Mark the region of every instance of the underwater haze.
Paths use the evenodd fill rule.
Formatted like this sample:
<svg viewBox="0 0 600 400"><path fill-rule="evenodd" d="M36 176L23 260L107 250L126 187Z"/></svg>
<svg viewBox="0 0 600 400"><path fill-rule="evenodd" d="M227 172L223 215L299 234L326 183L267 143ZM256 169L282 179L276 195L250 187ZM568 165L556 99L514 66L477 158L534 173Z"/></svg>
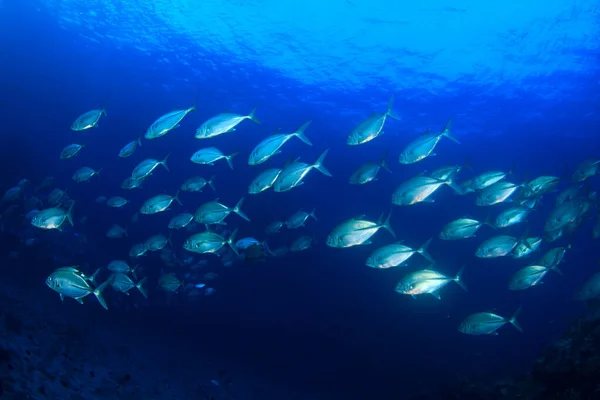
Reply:
<svg viewBox="0 0 600 400"><path fill-rule="evenodd" d="M598 270L600 161L600 7L596 1L446 1L394 2L387 0L276 1L156 0L0 0L1 200L0 304L10 336L0 338L0 370L0 394L25 394L37 399L381 399L440 398L456 383L482 378L497 380L527 371L548 344L558 338L600 290L590 279ZM27 351L28 366L10 368L3 355ZM275 175L254 194L251 183L269 168ZM449 222L470 218L469 233L450 231ZM175 228L171 219L185 212L185 223ZM127 270L108 266L114 260L124 260ZM198 191L183 183L197 177ZM516 212L506 224L498 215ZM124 188L127 177L140 187ZM487 240L507 236L499 246ZM278 221L282 227L268 231Z"/></svg>

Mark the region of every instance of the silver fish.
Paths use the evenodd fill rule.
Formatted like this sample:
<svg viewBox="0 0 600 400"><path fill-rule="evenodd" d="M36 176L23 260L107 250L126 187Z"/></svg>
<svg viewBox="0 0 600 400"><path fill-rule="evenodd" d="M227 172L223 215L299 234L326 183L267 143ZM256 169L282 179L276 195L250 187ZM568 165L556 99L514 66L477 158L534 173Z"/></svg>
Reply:
<svg viewBox="0 0 600 400"><path fill-rule="evenodd" d="M510 182L504 181L500 181L496 183L487 187L480 192L476 200L476 205L481 206L489 206L504 202L506 202L516 191L518 189L524 185L515 184Z"/></svg>
<svg viewBox="0 0 600 400"><path fill-rule="evenodd" d="M463 290L467 291L466 287L463 283L461 279L464 267L462 267L454 277L449 277L431 269L426 269L410 273L403 278L396 286L396 292L407 295L414 296L424 294L429 294L440 300L441 298L438 292L449 283L454 282L458 284Z"/></svg>
<svg viewBox="0 0 600 400"><path fill-rule="evenodd" d="M231 213L235 213L250 223L250 219L241 209L246 197L242 197L234 207L230 208L218 202L219 198L203 204L196 210L194 217L195 221L206 225L215 224L226 224L222 221Z"/></svg>
<svg viewBox="0 0 600 400"><path fill-rule="evenodd" d="M92 287L88 279L81 273L75 269L65 269L59 268L52 273L46 280L46 285L59 294L62 301L66 297L73 298L81 304L83 304L83 298L91 294L95 296L103 307L108 311L108 307L102 295L102 292L110 282L108 280L96 288Z"/></svg>
<svg viewBox="0 0 600 400"><path fill-rule="evenodd" d="M388 116L395 119L401 119L392 112L394 98L392 95L388 103L387 111L384 113L371 113L371 115L353 128L347 139L347 145L360 145L368 142L383 134L383 127Z"/></svg>
<svg viewBox="0 0 600 400"><path fill-rule="evenodd" d="M280 221L274 221L268 224L264 231L268 234L278 233L284 224L284 222Z"/></svg>
<svg viewBox="0 0 600 400"><path fill-rule="evenodd" d="M73 157L79 153L85 146L86 145L73 144L71 144L67 146L61 151L60 158L61 159L68 159Z"/></svg>
<svg viewBox="0 0 600 400"><path fill-rule="evenodd" d="M181 190L187 192L201 192L204 187L208 184L213 191L217 191L216 190L214 183L215 176L213 175L208 181L202 177L193 177L186 180L181 186Z"/></svg>
<svg viewBox="0 0 600 400"><path fill-rule="evenodd" d="M515 206L517 207L512 207L502 212L496 217L495 222L495 226L498 228L504 228L512 226L516 224L521 223L526 221L527 217L532 210L530 208L519 206Z"/></svg>
<svg viewBox="0 0 600 400"><path fill-rule="evenodd" d="M73 173L72 179L78 183L80 183L88 180L92 177L101 173L101 169L97 170L95 170L89 167L82 167L78 169L77 169L74 174Z"/></svg>
<svg viewBox="0 0 600 400"><path fill-rule="evenodd" d="M271 168L262 172L249 184L248 191L249 194L257 194L267 190L272 187L280 175L283 169L275 168Z"/></svg>
<svg viewBox="0 0 600 400"><path fill-rule="evenodd" d="M391 214L391 211L385 221L381 222L381 217L378 222L374 222L360 218L354 218L343 222L336 227L334 229L327 238L327 245L336 248L345 248L360 245L366 245L371 244L370 238L380 229L383 228L387 230L394 238L396 237L395 233L390 224Z"/></svg>
<svg viewBox="0 0 600 400"><path fill-rule="evenodd" d="M296 160L285 166L277 179L273 185L275 192L285 192L303 184L303 180L312 169L316 169L325 175L331 177L331 175L323 164L323 162L328 152L327 148L312 165Z"/></svg>
<svg viewBox="0 0 600 400"><path fill-rule="evenodd" d="M231 113L222 113L209 119L200 126L196 131L195 138L198 139L206 139L218 136L225 133L235 131L236 126L246 119L248 119L260 125L260 122L255 115L256 108L254 108L249 115L242 115Z"/></svg>
<svg viewBox="0 0 600 400"><path fill-rule="evenodd" d="M400 153L399 162L402 164L412 164L422 160L430 156L435 156L433 152L442 137L446 137L458 144L461 144L457 139L452 136L451 131L452 119L450 119L441 133L432 133L428 131L423 134L418 138L408 144L406 148Z"/></svg>
<svg viewBox="0 0 600 400"><path fill-rule="evenodd" d="M499 235L486 240L477 248L475 253L476 257L483 258L494 258L499 257L506 256L512 252L519 242L517 238L511 236L503 235Z"/></svg>
<svg viewBox="0 0 600 400"><path fill-rule="evenodd" d="M315 208L310 213L300 210L291 215L285 222L286 227L289 229L294 229L299 228L304 226L306 221L309 217L317 221L317 218L315 214Z"/></svg>
<svg viewBox="0 0 600 400"><path fill-rule="evenodd" d="M516 259L522 258L530 255L534 252L538 250L542 242L542 237L530 237L520 241L514 249L512 253L512 257Z"/></svg>
<svg viewBox="0 0 600 400"><path fill-rule="evenodd" d="M186 109L174 110L163 115L153 122L146 132L144 136L147 139L153 139L161 137L165 135L172 130L178 127L181 121L191 112L196 111L196 105L194 105Z"/></svg>
<svg viewBox="0 0 600 400"><path fill-rule="evenodd" d="M203 148L195 152L191 157L191 161L197 164L206 165L214 165L214 162L219 161L217 160L225 159L232 170L235 168L233 168L232 159L240 153L238 152L233 153L229 155L223 154L220 150L215 147L206 147L208 148Z"/></svg>
<svg viewBox="0 0 600 400"><path fill-rule="evenodd" d="M123 146L120 150L118 154L119 158L126 158L130 157L134 153L138 146L141 146L141 138L132 141Z"/></svg>
<svg viewBox="0 0 600 400"><path fill-rule="evenodd" d="M74 204L73 202L67 211L61 208L48 208L40 211L32 218L31 223L35 227L48 230L55 229L62 230L63 225L67 220L73 227L74 225L72 214L72 209Z"/></svg>
<svg viewBox="0 0 600 400"><path fill-rule="evenodd" d="M164 274L159 277L158 282L158 286L162 289L168 292L178 293L179 288L183 286L182 282L175 276L175 274L170 273L168 274Z"/></svg>
<svg viewBox="0 0 600 400"><path fill-rule="evenodd" d="M179 198L179 189L175 195L176 196L172 196L163 194L154 196L143 203L143 204L140 210L140 214L153 214L165 211L169 208L173 201L177 201L181 206L182 204Z"/></svg>
<svg viewBox="0 0 600 400"><path fill-rule="evenodd" d="M387 156L387 149L383 155L382 159L378 163L370 161L364 164L357 170L353 173L349 180L349 184L364 184L376 180L379 170L382 168L391 173L392 172L386 160Z"/></svg>
<svg viewBox="0 0 600 400"><path fill-rule="evenodd" d="M237 255L238 251L235 245L235 237L237 233L237 229L232 232L232 233L228 239L224 239L221 235L213 232L207 231L195 234L188 238L184 243L183 248L188 251L201 254L211 253L218 254L218 251L227 243Z"/></svg>
<svg viewBox="0 0 600 400"><path fill-rule="evenodd" d="M487 222L481 222L477 220L469 218L459 218L459 219L452 221L444 226L439 236L443 240L459 240L474 237L476 232L484 225L493 226Z"/></svg>
<svg viewBox="0 0 600 400"><path fill-rule="evenodd" d="M580 182L584 181L593 176L597 174L600 169L600 159L586 159L580 164L574 173L572 179L575 182Z"/></svg>
<svg viewBox="0 0 600 400"><path fill-rule="evenodd" d="M400 243L395 243L383 246L375 250L366 260L366 265L373 268L384 269L400 266L406 262L415 254L419 254L432 263L434 262L430 255L426 251L426 250L432 240L430 239L420 247L416 249L411 248Z"/></svg>
<svg viewBox="0 0 600 400"><path fill-rule="evenodd" d="M138 283L134 283L129 276L121 272L117 272L112 275L110 281L112 288L129 296L129 291L135 287L147 300L148 296L144 287L144 283L146 282L147 278L142 278Z"/></svg>
<svg viewBox="0 0 600 400"><path fill-rule="evenodd" d="M311 248L313 241L313 236L302 236L294 240L290 246L290 251L295 252L297 252L305 250Z"/></svg>
<svg viewBox="0 0 600 400"><path fill-rule="evenodd" d="M518 331L522 332L522 329L516 318L517 318L522 308L520 308L508 319L506 319L493 313L487 312L480 312L469 315L459 326L458 330L463 333L471 335L497 335L497 330L508 323L512 324Z"/></svg>
<svg viewBox="0 0 600 400"><path fill-rule="evenodd" d="M119 196L115 196L110 198L106 201L107 206L115 208L119 208L127 204L128 202L129 201L124 198Z"/></svg>
<svg viewBox="0 0 600 400"><path fill-rule="evenodd" d="M167 171L170 171L167 165L167 160L171 153L168 153L164 159L160 161L153 159L146 159L139 163L134 169L131 176L132 180L140 181L146 178L155 170L158 165L162 165Z"/></svg>
<svg viewBox="0 0 600 400"><path fill-rule="evenodd" d="M168 225L169 229L180 229L184 228L194 219L194 215L190 213L185 212L177 215L171 219Z"/></svg>
<svg viewBox="0 0 600 400"><path fill-rule="evenodd" d="M74 131L81 131L96 127L98 127L98 123L102 115L106 115L106 109L101 109L99 110L92 110L85 113L81 115L72 123L71 128Z"/></svg>
<svg viewBox="0 0 600 400"><path fill-rule="evenodd" d="M293 137L296 137L311 147L313 145L305 135L304 133L312 121L308 121L299 128L293 133L284 134L276 133L268 137L262 141L254 148L249 156L248 165L258 165L265 162L274 155L279 153L282 146Z"/></svg>
<svg viewBox="0 0 600 400"><path fill-rule="evenodd" d="M550 268L540 265L530 265L519 270L513 274L509 281L509 285L508 286L509 290L517 291L522 290L538 285L542 283L541 281L548 272ZM556 267L553 268L556 272L561 273Z"/></svg>
<svg viewBox="0 0 600 400"><path fill-rule="evenodd" d="M420 175L410 179L400 184L392 195L392 203L399 206L404 206L411 205L422 202L427 202L431 203L435 200L428 198L443 185L447 185L453 188L454 190L458 190L455 186L451 178L444 181Z"/></svg>
<svg viewBox="0 0 600 400"><path fill-rule="evenodd" d="M128 236L127 230L123 228L119 225L118 224L114 224L107 232L106 236L109 238L114 239L122 238L124 236Z"/></svg>

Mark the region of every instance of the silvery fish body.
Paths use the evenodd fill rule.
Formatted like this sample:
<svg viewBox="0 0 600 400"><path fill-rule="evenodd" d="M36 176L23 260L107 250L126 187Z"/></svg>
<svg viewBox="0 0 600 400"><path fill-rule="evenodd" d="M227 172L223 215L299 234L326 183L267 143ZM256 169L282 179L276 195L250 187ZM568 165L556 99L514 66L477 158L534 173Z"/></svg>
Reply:
<svg viewBox="0 0 600 400"><path fill-rule="evenodd" d="M369 239L380 229L384 228L389 231L394 238L395 234L390 225L391 213L383 223L369 221L361 218L351 219L343 222L336 227L334 229L327 238L327 245L336 248L345 248L360 245L366 245L371 243Z"/></svg>
<svg viewBox="0 0 600 400"><path fill-rule="evenodd" d="M194 215L195 221L206 225L217 224L225 224L224 220L232 211L250 223L250 220L241 209L245 198L241 198L234 208L230 208L218 202L218 199L202 204L196 211Z"/></svg>
<svg viewBox="0 0 600 400"><path fill-rule="evenodd" d="M134 245L133 245L130 250L129 255L131 258L138 258L144 256L147 252L148 251L147 247L145 243L139 243Z"/></svg>
<svg viewBox="0 0 600 400"><path fill-rule="evenodd" d="M507 201L510 196L514 194L516 190L523 185L520 185L505 181L501 181L487 187L480 192L476 200L476 205L481 206L490 206Z"/></svg>
<svg viewBox="0 0 600 400"><path fill-rule="evenodd" d="M221 113L209 119L200 126L196 131L195 138L198 139L206 139L218 136L225 133L230 132L235 130L236 126L246 119L248 119L256 123L260 124L260 122L255 115L256 108L248 115L243 115L231 113Z"/></svg>
<svg viewBox="0 0 600 400"><path fill-rule="evenodd" d="M314 208L310 213L300 210L291 215L285 222L286 227L289 229L294 229L299 228L304 226L306 221L309 217L317 221L317 219Z"/></svg>
<svg viewBox="0 0 600 400"><path fill-rule="evenodd" d="M429 239L421 248L415 249L411 248L400 243L389 244L379 248L369 255L365 265L375 268L383 269L400 266L406 262L416 253L420 254L432 263L433 261L427 252L426 254L426 249L432 239Z"/></svg>
<svg viewBox="0 0 600 400"><path fill-rule="evenodd" d="M198 177L193 177L186 180L181 186L181 190L187 192L201 192L204 187L208 184L214 192L216 190L213 183L215 177L213 175L208 181L202 177L196 176Z"/></svg>
<svg viewBox="0 0 600 400"><path fill-rule="evenodd" d="M383 134L383 127L388 116L395 119L399 119L399 117L394 114L392 110L394 99L394 95L389 99L387 111L384 113L371 113L368 117L353 128L347 139L347 145L360 145L368 142Z"/></svg>
<svg viewBox="0 0 600 400"><path fill-rule="evenodd" d="M413 141L404 149L400 155L399 162L402 164L412 164L422 160L432 155L436 155L433 152L442 137L446 137L457 143L461 143L451 135L451 127L452 121L449 121L444 130L440 133L431 133L429 130Z"/></svg>
<svg viewBox="0 0 600 400"><path fill-rule="evenodd" d="M262 192L271 188L280 175L283 169L275 168L271 168L262 172L249 184L248 191L249 194L257 194Z"/></svg>
<svg viewBox="0 0 600 400"><path fill-rule="evenodd" d="M170 153L161 161L157 161L159 160L149 158L142 161L135 167L132 173L131 177L133 180L140 181L146 178L155 170L158 165L162 165L168 172L169 170L166 162L170 154Z"/></svg>
<svg viewBox="0 0 600 400"><path fill-rule="evenodd" d="M517 245L519 241L515 237L503 235L499 235L501 236L496 236L489 239L480 244L475 253L476 256L480 258L494 258L499 257L506 256L512 252Z"/></svg>
<svg viewBox="0 0 600 400"><path fill-rule="evenodd" d="M528 207L516 206L517 207L512 207L502 212L496 217L495 222L495 226L498 228L504 228L512 226L516 224L521 223L526 221L527 217L532 210Z"/></svg>
<svg viewBox="0 0 600 400"><path fill-rule="evenodd" d="M508 173L501 171L489 171L479 175L472 180L470 185L473 190L482 190L499 182L503 180L507 177Z"/></svg>
<svg viewBox="0 0 600 400"><path fill-rule="evenodd" d="M303 184L303 180L312 169L316 169L325 175L331 177L331 175L323 164L323 162L328 152L327 148L319 157L314 164L307 164L303 162L295 161L285 166L277 179L273 185L275 192L285 192Z"/></svg>
<svg viewBox="0 0 600 400"><path fill-rule="evenodd" d="M98 126L98 123L102 115L106 115L105 108L100 110L92 110L85 113L80 116L75 120L71 126L72 131L81 131L96 127Z"/></svg>
<svg viewBox="0 0 600 400"><path fill-rule="evenodd" d="M387 157L387 149L382 158L378 163L370 161L365 163L357 170L353 173L349 180L349 184L365 184L372 181L376 180L379 170L382 168L386 170L391 173L391 169L390 169L386 159Z"/></svg>
<svg viewBox="0 0 600 400"><path fill-rule="evenodd" d="M574 173L572 178L574 182L580 182L584 181L593 176L597 174L600 169L600 159L586 159L579 165L577 169Z"/></svg>
<svg viewBox="0 0 600 400"><path fill-rule="evenodd" d="M305 250L311 248L312 244L313 238L312 236L303 236L299 237L293 241L290 247L290 251L295 252L297 252Z"/></svg>
<svg viewBox="0 0 600 400"><path fill-rule="evenodd" d="M295 132L286 134L274 134L261 141L252 151L249 157L248 164L251 165L258 165L265 162L274 155L279 153L282 146L289 140L294 137L296 137L301 140L307 145L312 146L312 144L308 138L303 134L312 121L308 121Z"/></svg>
<svg viewBox="0 0 600 400"><path fill-rule="evenodd" d="M54 207L41 210L32 218L31 223L34 226L39 228L48 230L55 229L61 230L63 225L67 220L74 227L74 223L72 217L72 210L73 204L67 211L61 208Z"/></svg>
<svg viewBox="0 0 600 400"><path fill-rule="evenodd" d="M493 313L487 312L474 313L465 318L459 326L459 331L466 334L475 335L497 335L497 330L508 323L512 324L516 329L522 332L522 329L516 319L520 311L520 307L509 320Z"/></svg>
<svg viewBox="0 0 600 400"><path fill-rule="evenodd" d="M195 105L190 108L172 111L165 114L160 117L151 124L144 136L147 139L153 139L161 137L165 135L173 129L178 127L180 122L191 112L197 110Z"/></svg>
<svg viewBox="0 0 600 400"><path fill-rule="evenodd" d="M211 253L216 254L224 245L228 244L237 255L237 249L234 244L235 236L238 230L235 230L228 239L223 238L222 236L216 233L208 231L194 234L184 241L183 248L188 251L201 254Z"/></svg>
<svg viewBox="0 0 600 400"><path fill-rule="evenodd" d="M274 221L268 224L264 231L268 234L278 233L284 224L284 222L280 221Z"/></svg>
<svg viewBox="0 0 600 400"><path fill-rule="evenodd" d="M109 198L106 202L107 206L115 208L118 208L123 206L127 204L128 202L129 201L124 198L119 196Z"/></svg>
<svg viewBox="0 0 600 400"><path fill-rule="evenodd" d="M182 285L181 281L173 274L164 274L159 277L158 282L159 287L164 290L168 292L172 292L177 293L179 289Z"/></svg>
<svg viewBox="0 0 600 400"><path fill-rule="evenodd" d="M220 151L217 147L207 147L201 149L197 151L191 156L190 160L194 163L204 165L214 165L214 161L215 162L222 159L226 160L230 168L233 170L232 160L238 153L237 152L229 155L226 155Z"/></svg>
<svg viewBox="0 0 600 400"><path fill-rule="evenodd" d="M513 251L512 257L516 259L526 257L530 255L538 250L542 242L542 237L531 237L524 240L520 241Z"/></svg>
<svg viewBox="0 0 600 400"><path fill-rule="evenodd" d="M180 229L184 228L194 219L194 215L190 213L185 212L177 215L171 219L168 225L169 229Z"/></svg>
<svg viewBox="0 0 600 400"><path fill-rule="evenodd" d="M73 157L79 153L81 149L83 149L84 145L75 144L71 144L67 146L61 151L60 158L61 159L68 159Z"/></svg>
<svg viewBox="0 0 600 400"><path fill-rule="evenodd" d="M549 270L547 267L538 265L532 265L523 268L514 273L510 279L508 287L510 291L511 290L515 291L520 290L524 290L533 286L540 284L543 277L547 274Z"/></svg>
<svg viewBox="0 0 600 400"><path fill-rule="evenodd" d="M78 183L83 182L88 180L92 177L99 174L101 170L95 170L89 167L82 167L78 169L77 169L71 178Z"/></svg>
<svg viewBox="0 0 600 400"><path fill-rule="evenodd" d="M564 258L566 251L571 247L570 245L566 247L559 247L553 248L547 251L536 264L545 266L549 268L553 268L559 266L562 262Z"/></svg>
<svg viewBox="0 0 600 400"><path fill-rule="evenodd" d="M132 141L123 146L120 150L118 154L118 156L122 158L126 158L130 157L134 153L138 146L141 146L141 141L138 137L138 139Z"/></svg>
<svg viewBox="0 0 600 400"><path fill-rule="evenodd" d="M107 232L106 237L114 239L121 238L124 236L128 236L127 231L119 225L118 224L114 224Z"/></svg>
<svg viewBox="0 0 600 400"><path fill-rule="evenodd" d="M524 185L524 197L529 198L541 196L554 190L560 184L561 178L553 176L541 176L532 180Z"/></svg>
<svg viewBox="0 0 600 400"><path fill-rule="evenodd" d="M166 194L157 195L147 200L142 206L140 210L141 214L153 214L161 212L167 210L174 200L178 202L181 206L182 204L178 197L179 191L175 196L165 195Z"/></svg>
<svg viewBox="0 0 600 400"><path fill-rule="evenodd" d="M392 195L392 203L399 206L411 205L422 202L432 202L434 201L428 198L444 184L450 185L452 181L442 181L426 176L418 176L401 183Z"/></svg>
<svg viewBox="0 0 600 400"><path fill-rule="evenodd" d="M169 238L161 234L157 234L152 236L147 239L145 243L148 251L158 251L163 249L169 241Z"/></svg>
<svg viewBox="0 0 600 400"><path fill-rule="evenodd" d="M455 277L449 277L434 270L428 269L412 272L405 276L396 286L396 292L407 295L415 296L425 294L430 294L439 299L440 299L439 291L449 283L453 281L466 291L466 287L462 284L461 279L463 269L462 267Z"/></svg>
<svg viewBox="0 0 600 400"><path fill-rule="evenodd" d="M131 177L127 177L121 184L121 188L129 190L137 188L141 188L142 186L143 179L135 179Z"/></svg>
<svg viewBox="0 0 600 400"><path fill-rule="evenodd" d="M73 268L59 268L52 273L46 280L47 286L58 293L59 293L61 300L65 297L71 297L83 305L83 298L93 293L104 309L108 309L107 305L102 295L102 292L108 284L108 280L96 288L91 286L89 280L84 274Z"/></svg>
<svg viewBox="0 0 600 400"><path fill-rule="evenodd" d="M445 225L441 232L439 237L443 240L458 240L470 238L475 236L475 233L479 230L483 223L478 221L474 219L466 218L460 218L449 223Z"/></svg>

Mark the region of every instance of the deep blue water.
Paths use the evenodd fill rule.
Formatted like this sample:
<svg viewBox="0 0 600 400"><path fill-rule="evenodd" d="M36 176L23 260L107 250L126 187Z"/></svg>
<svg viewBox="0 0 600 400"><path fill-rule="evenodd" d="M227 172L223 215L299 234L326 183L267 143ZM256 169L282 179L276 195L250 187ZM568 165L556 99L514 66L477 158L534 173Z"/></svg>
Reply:
<svg viewBox="0 0 600 400"><path fill-rule="evenodd" d="M101 325L105 330L146 329L164 337L173 360L204 357L190 343L209 343L214 354L233 359L287 385L341 398L401 398L470 376L504 376L526 370L547 343L558 337L583 308L572 295L597 267L591 220L556 245L573 244L560 275L549 275L542 286L515 293L505 289L509 276L527 260L479 260L472 255L479 242L493 233L483 228L475 239L457 242L432 241L429 251L445 273L454 274L464 263L467 294L451 283L442 293L441 302L430 296L414 299L394 293L394 286L407 269L373 270L363 262L375 248L393 241L385 231L376 233L373 245L334 250L324 243L329 232L341 221L362 214L374 219L393 208L392 225L408 246L420 246L450 220L467 214L483 219L490 211L474 206L474 196L454 196L449 188L441 188L434 203L399 208L390 204L391 194L399 183L423 171L468 160L475 172L516 167L512 180L518 183L542 174L557 175L600 153L599 11L595 2L554 2L551 6L519 7L517 2L487 8L468 1L451 4L432 0L421 8L375 2L374 9L387 9L386 19L374 20L359 1L335 2L328 9L311 2L287 14L283 6L184 1L134 2L111 1L86 6L78 1L36 1L25 4L6 0L0 4L1 178L3 190L25 177L37 185L49 174L76 201L75 218L88 217L86 224L73 228L88 239L84 254L70 260L97 268L116 258L126 259L130 246L154 233L167 233L166 224L177 211L192 211L215 196L230 207L246 194L244 210L253 222L248 223L233 214L226 221L244 235L265 239L264 228L271 220L284 218L301 208L316 211L318 218L300 232L285 232L270 240L271 247L289 244L299 234L314 234L317 241L312 249L259 263L236 262L231 268L221 267L216 257L205 256L219 273L215 295L193 302L160 292L155 283L162 263L156 253L140 260L152 281L148 303L135 294L104 311L91 299L83 307L70 300L61 305L74 324ZM325 162L332 179L312 170L305 184L286 193L247 194L247 184L264 168L280 166L292 155L310 163L326 148L330 150ZM20 261L28 272L19 282L35 288L39 302L60 301L43 283L56 264L33 262L56 253L72 233L49 232L43 238L54 245L32 250L14 241L7 250L26 253ZM186 177L216 175L217 193L181 194L182 207L178 205L164 215L143 216L136 225L129 220L144 200L157 193L174 194ZM473 337L457 332L459 321L472 312L494 309L501 315L509 315L521 305L523 333L504 326L499 336ZM122 145L140 136L157 117L172 109L191 106L198 92L198 111L190 114L178 129L157 140L145 141L131 158L121 159L116 156ZM399 151L425 129L440 130L453 115L453 130L461 145L442 138L434 157L409 166L398 164ZM293 138L279 154L260 167L247 166L247 155L260 140L279 128L290 132L309 119L313 121L307 132L312 148ZM345 145L350 129L372 112L383 112L392 93L400 121L388 119L382 137L359 147ZM194 140L193 133L204 120L226 110L245 114L256 106L260 125L245 120L235 131L205 142ZM170 151L170 173L159 168L140 191L123 191L119 186L138 162L147 157L161 159ZM393 174L380 170L379 180L363 186L348 185L349 175L365 161L378 160L387 148ZM192 164L189 159L194 150L213 144L227 154L239 151L231 171L223 161L212 167ZM68 128L79 114L101 106L107 97L107 115L95 129L74 133ZM528 220L530 231L539 233L555 199L551 193ZM70 180L75 169L84 165L102 169L100 176L80 185ZM122 209L111 209L94 203L99 196L123 195L132 202ZM104 235L113 222L128 227L130 238L113 242ZM87 145L82 154L70 160L58 160L61 149L72 142ZM175 232L172 243L180 248L187 233ZM520 236L525 227L517 226L507 231ZM598 190L598 177L589 180L592 188ZM108 291L106 296L110 304L117 295ZM127 301L138 303L139 308L125 307ZM417 267L428 265L414 256ZM542 252L555 245L543 243Z"/></svg>

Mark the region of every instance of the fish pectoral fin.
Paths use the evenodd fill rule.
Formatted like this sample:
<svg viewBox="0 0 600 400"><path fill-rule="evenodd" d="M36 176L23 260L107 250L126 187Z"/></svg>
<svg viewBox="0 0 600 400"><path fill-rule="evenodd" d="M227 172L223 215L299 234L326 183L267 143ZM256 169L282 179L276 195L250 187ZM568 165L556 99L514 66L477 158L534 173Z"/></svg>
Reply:
<svg viewBox="0 0 600 400"><path fill-rule="evenodd" d="M427 203L434 203L435 201L436 200L429 198L425 198L427 199L422 200L422 202Z"/></svg>
<svg viewBox="0 0 600 400"><path fill-rule="evenodd" d="M83 304L83 299L81 298L75 298L75 300L79 303L83 305L84 303Z"/></svg>
<svg viewBox="0 0 600 400"><path fill-rule="evenodd" d="M436 291L436 292L429 293L436 298L436 299L441 300L441 298L439 292Z"/></svg>
<svg viewBox="0 0 600 400"><path fill-rule="evenodd" d="M498 336L498 332L496 331L493 332L489 335L494 336Z"/></svg>
<svg viewBox="0 0 600 400"><path fill-rule="evenodd" d="M128 296L130 295L128 291L123 291L121 292Z"/></svg>
<svg viewBox="0 0 600 400"><path fill-rule="evenodd" d="M63 294L59 294L59 296L62 302L63 300L64 302L64 295Z"/></svg>
<svg viewBox="0 0 600 400"><path fill-rule="evenodd" d="M372 244L372 241L368 240L364 242L359 245L368 245Z"/></svg>

